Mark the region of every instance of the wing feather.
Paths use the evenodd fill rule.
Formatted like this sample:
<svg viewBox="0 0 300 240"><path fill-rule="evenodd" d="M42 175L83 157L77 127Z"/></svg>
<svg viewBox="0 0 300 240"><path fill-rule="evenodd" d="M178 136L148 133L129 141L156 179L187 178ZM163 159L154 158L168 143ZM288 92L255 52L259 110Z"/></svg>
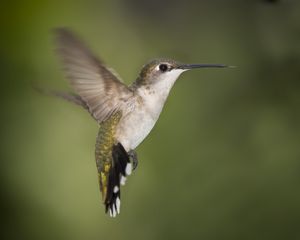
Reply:
<svg viewBox="0 0 300 240"><path fill-rule="evenodd" d="M92 53L72 32L67 29L56 29L56 35L57 51L64 65L64 70L72 88L74 89L86 104L93 117L100 123L108 119L115 111L122 111L130 105L134 93L124 84L121 81L113 71L105 66L102 61L95 57Z"/></svg>

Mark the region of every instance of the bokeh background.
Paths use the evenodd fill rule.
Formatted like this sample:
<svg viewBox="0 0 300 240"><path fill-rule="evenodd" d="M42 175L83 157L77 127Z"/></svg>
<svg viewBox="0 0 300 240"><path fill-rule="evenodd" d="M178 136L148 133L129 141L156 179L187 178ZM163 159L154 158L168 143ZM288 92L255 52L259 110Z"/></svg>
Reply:
<svg viewBox="0 0 300 240"><path fill-rule="evenodd" d="M2 1L0 9L1 28L0 47L1 92L0 197L2 239L207 239L300 239L300 1L296 0L266 1L258 0L222 1L136 0L120 1L72 0L44 1L27 0L23 1ZM52 28L63 26L69 27L79 34L100 57L120 74L126 83L132 83L145 61L157 57L168 57L189 63L223 63L239 66L234 69L203 69L184 73L174 87L159 121L150 135L137 150L139 157L139 166L122 190L122 202L121 215L112 220L105 213L101 202L94 159L94 146L98 127L94 120L83 110L76 106L58 99L36 93L31 87L33 83L52 89L69 90L54 51Z"/></svg>

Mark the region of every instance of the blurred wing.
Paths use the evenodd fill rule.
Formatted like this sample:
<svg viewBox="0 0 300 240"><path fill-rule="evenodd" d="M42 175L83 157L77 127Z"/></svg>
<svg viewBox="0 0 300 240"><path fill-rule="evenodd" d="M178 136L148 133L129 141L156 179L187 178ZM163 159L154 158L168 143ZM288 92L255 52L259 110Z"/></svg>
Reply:
<svg viewBox="0 0 300 240"><path fill-rule="evenodd" d="M72 87L79 95L86 104L93 117L100 123L106 120L114 113L120 110L122 111L125 105L129 103L133 94L126 85L124 85L112 71L105 67L101 61L94 56L91 52L73 33L66 29L56 29L56 37L58 48L58 53L62 60L64 65L64 69Z"/></svg>

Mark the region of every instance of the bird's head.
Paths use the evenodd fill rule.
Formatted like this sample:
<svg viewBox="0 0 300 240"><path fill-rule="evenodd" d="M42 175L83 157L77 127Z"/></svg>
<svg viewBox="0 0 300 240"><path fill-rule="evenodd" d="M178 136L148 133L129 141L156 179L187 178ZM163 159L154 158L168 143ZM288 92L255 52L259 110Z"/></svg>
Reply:
<svg viewBox="0 0 300 240"><path fill-rule="evenodd" d="M155 59L144 65L136 82L139 86L144 85L154 85L157 83L173 84L175 82L182 72L193 69L200 68L224 68L229 66L222 64L185 64L169 59Z"/></svg>

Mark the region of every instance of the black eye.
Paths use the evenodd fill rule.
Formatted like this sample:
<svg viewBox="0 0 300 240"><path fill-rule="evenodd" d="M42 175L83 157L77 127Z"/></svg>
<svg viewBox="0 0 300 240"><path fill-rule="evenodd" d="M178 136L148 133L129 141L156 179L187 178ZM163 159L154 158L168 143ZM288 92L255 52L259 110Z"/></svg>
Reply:
<svg viewBox="0 0 300 240"><path fill-rule="evenodd" d="M160 63L159 68L161 72L166 72L168 70L168 66L165 64L161 64Z"/></svg>

